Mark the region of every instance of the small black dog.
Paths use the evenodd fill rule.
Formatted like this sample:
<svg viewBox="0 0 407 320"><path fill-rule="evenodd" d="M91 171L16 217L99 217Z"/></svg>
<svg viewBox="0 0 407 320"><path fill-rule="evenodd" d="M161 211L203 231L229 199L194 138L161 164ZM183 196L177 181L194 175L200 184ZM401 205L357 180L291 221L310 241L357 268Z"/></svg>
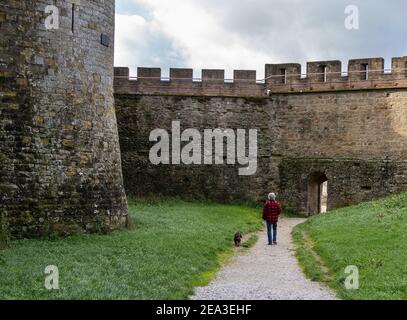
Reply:
<svg viewBox="0 0 407 320"><path fill-rule="evenodd" d="M240 247L242 236L241 231L240 233L239 231L235 233L234 238L234 242L236 247Z"/></svg>

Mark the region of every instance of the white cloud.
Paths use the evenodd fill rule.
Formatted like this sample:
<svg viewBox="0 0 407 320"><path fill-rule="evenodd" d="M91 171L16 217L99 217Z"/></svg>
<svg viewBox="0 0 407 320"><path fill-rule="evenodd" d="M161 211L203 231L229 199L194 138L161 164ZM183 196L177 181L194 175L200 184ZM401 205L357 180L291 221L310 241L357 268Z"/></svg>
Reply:
<svg viewBox="0 0 407 320"><path fill-rule="evenodd" d="M135 15L129 16L124 15L116 14L115 44L115 66L126 66L134 64L137 60L141 60L139 56L143 54L143 52L136 49L138 46L138 42L146 37L149 33L150 28L144 18L140 16Z"/></svg>
<svg viewBox="0 0 407 320"><path fill-rule="evenodd" d="M194 68L198 77L200 69L207 68L215 68L226 69L226 76L231 78L234 69L258 69L258 79L263 77L265 61L270 61L270 55L257 51L236 34L222 27L219 20L213 13L198 5L196 1L178 0L165 1L159 0L150 0L146 1L140 0L138 4L143 3L150 11L152 19L148 21L142 17L137 15L129 16L116 14L116 52L115 65L130 65L133 74L138 63L149 64L163 68L163 74L168 73L168 67L189 67ZM164 40L163 35L176 48L183 54L182 61L178 61L177 65L168 65L169 60L164 57L168 55L168 48L164 46L157 46L153 48L147 44L158 35L162 35L159 39ZM146 59L146 49L151 49L147 52L150 58ZM152 49L157 49L155 53Z"/></svg>
<svg viewBox="0 0 407 320"><path fill-rule="evenodd" d="M303 64L307 61L340 59L346 63L347 59L380 56L384 56L389 60L390 56L406 55L407 45L400 40L404 36L401 26L405 24L404 13L407 8L407 2L400 0L393 0L385 5L358 0L351 1L360 7L361 17L361 30L352 33L344 28L344 9L350 2L346 0L311 0L307 1L291 0L116 0L120 3L126 3L126 13L131 12L132 4L136 15L131 16L117 15L116 65L129 65L133 71L136 66L154 66L162 68L164 75L168 74L168 67L192 67L196 71L202 68L225 68L227 77L231 77L233 69L256 69L258 78L264 77L264 63L298 62ZM383 20L391 16L391 24L383 24Z"/></svg>
<svg viewBox="0 0 407 320"><path fill-rule="evenodd" d="M174 45L172 40L164 34L160 25L154 21L150 21L139 15L128 15L116 14L115 47L115 66L125 66L130 67L134 76L137 66L158 67L165 65L178 66L183 59L183 55L182 51Z"/></svg>
<svg viewBox="0 0 407 320"><path fill-rule="evenodd" d="M214 12L201 5L204 2L185 0L173 0L169 1L161 0L143 0L144 4L150 7L155 20L163 32L169 37L173 37L175 45L181 48L189 54L185 57L185 66L200 68L223 68L227 69L227 76L231 77L233 69L264 69L264 62L271 58L267 55L257 51L236 34L224 28L221 24L221 17L217 17ZM262 77L261 73L258 77Z"/></svg>

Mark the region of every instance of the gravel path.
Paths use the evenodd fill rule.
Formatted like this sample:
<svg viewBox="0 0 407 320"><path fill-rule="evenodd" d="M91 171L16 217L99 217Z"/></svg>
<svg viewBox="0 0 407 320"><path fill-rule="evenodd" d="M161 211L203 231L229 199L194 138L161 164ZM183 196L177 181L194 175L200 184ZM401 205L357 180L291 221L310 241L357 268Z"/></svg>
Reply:
<svg viewBox="0 0 407 320"><path fill-rule="evenodd" d="M266 231L260 232L258 241L249 251L241 253L237 252L231 261L221 268L216 277L208 286L196 288L195 294L190 299L210 300L214 299L225 300L292 300L296 299L303 300L329 300L336 299L335 294L329 289L316 282L311 281L305 277L294 255L294 245L292 244L291 231L294 226L304 221L304 219L292 218L286 218L280 220L278 228L278 245L268 246Z"/></svg>

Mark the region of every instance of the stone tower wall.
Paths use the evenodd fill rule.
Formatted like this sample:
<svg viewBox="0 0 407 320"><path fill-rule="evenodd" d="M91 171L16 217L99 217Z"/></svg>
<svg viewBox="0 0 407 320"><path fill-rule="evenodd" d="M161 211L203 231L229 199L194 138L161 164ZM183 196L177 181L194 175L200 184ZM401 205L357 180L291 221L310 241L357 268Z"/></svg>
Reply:
<svg viewBox="0 0 407 320"><path fill-rule="evenodd" d="M127 217L127 206L121 171L121 162L113 95L114 0L49 1L39 0L1 0L0 7L1 44L0 49L0 158L0 194L2 215L7 217L11 233L16 236L35 236L52 233L68 233L80 231L106 231L125 225ZM49 13L45 13L46 5L54 5L60 10L60 25L58 30L47 30L44 22ZM102 34L107 36L111 42L106 46L101 43Z"/></svg>

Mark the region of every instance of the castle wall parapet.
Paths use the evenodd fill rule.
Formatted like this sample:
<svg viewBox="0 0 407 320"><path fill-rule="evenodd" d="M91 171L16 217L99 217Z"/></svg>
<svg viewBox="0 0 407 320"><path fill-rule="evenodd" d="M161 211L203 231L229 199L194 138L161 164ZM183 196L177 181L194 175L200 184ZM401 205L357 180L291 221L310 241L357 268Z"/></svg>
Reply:
<svg viewBox="0 0 407 320"><path fill-rule="evenodd" d="M256 80L256 70L234 70L232 79L225 79L225 71L221 69L202 69L202 78L193 78L193 69L171 68L167 79L162 77L160 68L137 68L137 77L129 77L129 68L123 67L117 67L114 72L115 76L114 84L116 93L151 94L205 95L212 96L265 96L275 93L289 93L331 91L338 90L358 90L396 88L407 88L407 56L392 58L392 68L385 71L383 58L354 59L348 62L348 72L342 72L342 62L337 60L329 61L308 62L306 73L302 74L301 65L296 63L278 64L265 64L265 75L263 79Z"/></svg>

